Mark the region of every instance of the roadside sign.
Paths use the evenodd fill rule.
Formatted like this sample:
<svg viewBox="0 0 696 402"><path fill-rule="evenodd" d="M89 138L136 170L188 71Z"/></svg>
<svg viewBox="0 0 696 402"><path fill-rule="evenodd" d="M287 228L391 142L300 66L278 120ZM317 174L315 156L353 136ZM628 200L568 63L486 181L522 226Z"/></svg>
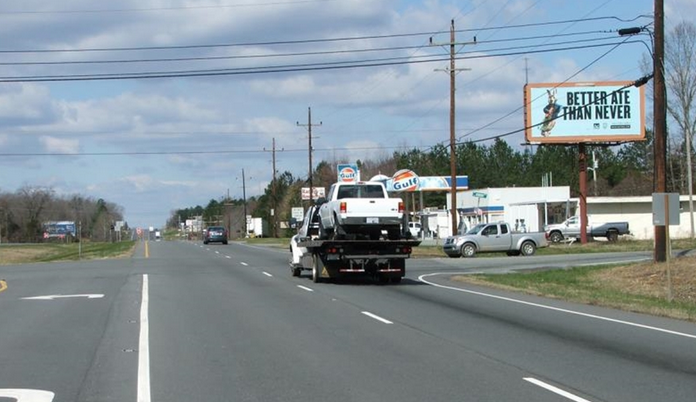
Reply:
<svg viewBox="0 0 696 402"><path fill-rule="evenodd" d="M487 194L482 192L476 192L475 190L472 194L474 197L479 198L487 198Z"/></svg>
<svg viewBox="0 0 696 402"><path fill-rule="evenodd" d="M291 217L297 220L298 221L302 221L304 218L304 209L301 207L293 207L291 210Z"/></svg>
<svg viewBox="0 0 696 402"><path fill-rule="evenodd" d="M653 207L653 224L656 226L680 225L680 212L679 193L652 193Z"/></svg>

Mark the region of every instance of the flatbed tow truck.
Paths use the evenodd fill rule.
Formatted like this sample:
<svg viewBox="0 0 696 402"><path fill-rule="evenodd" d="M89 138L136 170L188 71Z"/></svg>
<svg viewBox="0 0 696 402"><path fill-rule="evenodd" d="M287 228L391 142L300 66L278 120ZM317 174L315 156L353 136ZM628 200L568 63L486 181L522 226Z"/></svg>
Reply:
<svg viewBox="0 0 696 402"><path fill-rule="evenodd" d="M291 272L293 276L300 276L303 270L312 271L312 280L316 283L327 280L360 275L372 277L382 283L399 283L405 274L405 260L410 258L413 247L420 245L421 241L413 238L407 238L396 240L382 239L378 240L358 239L318 239L317 206L312 206L308 211L299 233L291 239L290 249L292 256L290 263Z"/></svg>
<svg viewBox="0 0 696 402"><path fill-rule="evenodd" d="M409 258L413 247L420 245L420 240L307 240L299 241L297 245L308 250L302 255L298 264L291 265L293 276L300 276L303 269L312 271L312 280L316 283L326 280L356 275L367 275L376 279L381 283L400 283L402 278L405 274L405 260Z"/></svg>

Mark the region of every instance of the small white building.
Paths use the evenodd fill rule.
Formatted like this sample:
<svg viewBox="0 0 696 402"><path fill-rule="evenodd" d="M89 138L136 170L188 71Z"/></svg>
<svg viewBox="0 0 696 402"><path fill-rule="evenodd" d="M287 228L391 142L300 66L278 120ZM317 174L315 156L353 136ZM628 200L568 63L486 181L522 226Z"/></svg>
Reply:
<svg viewBox="0 0 696 402"><path fill-rule="evenodd" d="M566 186L558 186L556 187L525 187L491 188L461 191L457 193L457 209L463 222L468 227L484 222L490 222L503 221L507 222L517 231L535 232L542 231L545 224L561 222L571 215L570 187ZM451 199L447 198L447 208L451 210Z"/></svg>
<svg viewBox="0 0 696 402"><path fill-rule="evenodd" d="M569 217L579 215L579 198L570 198L569 186L563 187L522 187L477 189L458 192L457 199L457 208L461 218L468 227L481 222L506 221L518 230L531 232L542 231L545 224L560 223ZM618 221L625 221L629 223L629 229L634 239L654 239L652 196L631 196L627 197L587 197L587 218L595 223ZM691 219L689 211L689 197L683 194L680 198L680 225L670 225L670 238L686 238L691 236ZM448 210L452 202L448 197Z"/></svg>
<svg viewBox="0 0 696 402"><path fill-rule="evenodd" d="M636 239L654 239L653 211L652 196L634 196L630 197L587 197L587 216L594 222L627 221L632 236ZM670 225L669 233L671 238L688 238L691 234L691 219L689 211L689 195L680 195L680 225ZM573 199L576 204L577 199Z"/></svg>

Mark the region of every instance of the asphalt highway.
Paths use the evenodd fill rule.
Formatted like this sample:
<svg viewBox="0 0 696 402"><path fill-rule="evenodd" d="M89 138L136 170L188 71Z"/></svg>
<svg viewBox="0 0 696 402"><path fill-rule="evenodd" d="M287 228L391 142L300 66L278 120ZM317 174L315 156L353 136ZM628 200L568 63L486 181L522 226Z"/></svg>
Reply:
<svg viewBox="0 0 696 402"><path fill-rule="evenodd" d="M468 286L449 279L454 273L491 272L650 258L639 253L591 256L479 258L471 259L420 259L407 261L407 277L399 285L380 285L370 280L360 279L314 284L307 273L298 278L290 276L289 251L234 243L226 245L165 241L140 243L134 256L128 259L6 266L0 268L0 401L38 402L61 401L420 401L693 401L696 394L696 324Z"/></svg>

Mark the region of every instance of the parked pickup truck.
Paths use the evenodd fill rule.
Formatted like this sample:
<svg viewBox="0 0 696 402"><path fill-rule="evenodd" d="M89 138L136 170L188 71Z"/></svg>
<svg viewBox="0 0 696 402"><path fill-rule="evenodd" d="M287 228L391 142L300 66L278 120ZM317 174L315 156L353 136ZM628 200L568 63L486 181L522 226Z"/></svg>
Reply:
<svg viewBox="0 0 696 402"><path fill-rule="evenodd" d="M403 223L407 216L404 212L404 205L402 200L397 198L390 198L383 183L379 182L352 182L346 183L338 182L331 186L326 200L317 200L321 205L319 211L320 220L319 239L355 239L378 240L386 233L387 239L394 240L410 237L407 226Z"/></svg>
<svg viewBox="0 0 696 402"><path fill-rule="evenodd" d="M544 229L549 240L554 243L558 243L562 241L566 238L580 238L580 216L574 216L559 224L546 225ZM605 237L609 241L613 242L617 241L619 235L629 234L629 222L591 223L589 216L586 234L592 237Z"/></svg>
<svg viewBox="0 0 696 402"><path fill-rule="evenodd" d="M453 258L464 257L473 257L476 253L489 252L507 252L508 255L522 255L526 256L533 255L537 248L547 247L548 243L544 232L533 233L513 233L510 228L509 224L500 222L498 223L485 223L477 225L462 235L458 235L447 237L443 246L443 250L448 256Z"/></svg>

